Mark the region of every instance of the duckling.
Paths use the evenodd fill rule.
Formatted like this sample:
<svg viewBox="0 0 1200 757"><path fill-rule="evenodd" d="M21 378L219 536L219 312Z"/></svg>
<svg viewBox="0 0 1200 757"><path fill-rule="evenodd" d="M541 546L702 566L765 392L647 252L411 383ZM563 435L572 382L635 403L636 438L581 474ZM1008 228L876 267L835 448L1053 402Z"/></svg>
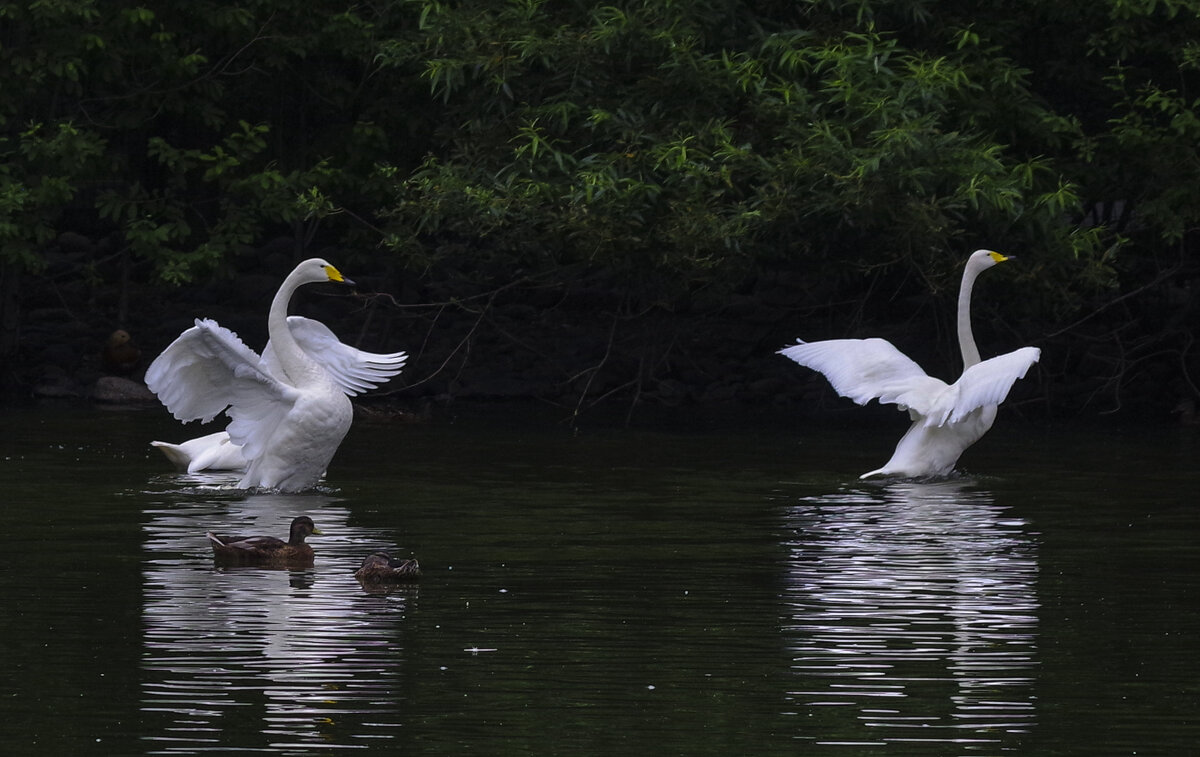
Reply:
<svg viewBox="0 0 1200 757"><path fill-rule="evenodd" d="M298 567L306 567L313 564L314 556L313 550L304 540L311 534L322 535L308 516L298 516L291 522L290 537L287 542L271 536L232 536L222 537L208 532L207 537L211 539L215 562L225 565L252 565Z"/></svg>
<svg viewBox="0 0 1200 757"><path fill-rule="evenodd" d="M111 374L124 376L132 373L139 365L141 358L140 349L133 343L131 335L123 329L118 329L110 334L106 340L101 352L101 360L104 370Z"/></svg>
<svg viewBox="0 0 1200 757"><path fill-rule="evenodd" d="M360 568L353 574L364 586L403 582L417 579L421 574L417 559L402 559L392 558L387 552L377 551L364 558Z"/></svg>

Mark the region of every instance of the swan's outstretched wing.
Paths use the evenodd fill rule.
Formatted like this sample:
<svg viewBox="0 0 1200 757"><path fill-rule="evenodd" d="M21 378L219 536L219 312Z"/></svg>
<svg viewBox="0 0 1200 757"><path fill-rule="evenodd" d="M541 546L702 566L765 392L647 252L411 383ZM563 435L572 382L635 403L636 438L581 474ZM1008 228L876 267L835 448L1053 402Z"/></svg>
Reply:
<svg viewBox="0 0 1200 757"><path fill-rule="evenodd" d="M176 419L186 422L197 420L208 422L230 405L229 387L236 365L257 365L258 355L250 349L232 332L207 319L196 319L195 326L182 332L148 367L145 379L148 388L155 393Z"/></svg>
<svg viewBox="0 0 1200 757"><path fill-rule="evenodd" d="M298 344L312 359L320 364L350 397L377 387L401 372L407 358L406 352L381 354L362 351L341 342L328 327L318 321L298 316L290 316L287 320L290 329ZM275 360L269 344L264 354L264 360Z"/></svg>
<svg viewBox="0 0 1200 757"><path fill-rule="evenodd" d="M232 332L209 319L198 319L195 326L183 332L147 369L146 384L178 420L208 422L226 408L232 420L227 429L232 442L242 445L245 459L254 459L262 453L264 443L292 407L299 394L294 388L277 380L259 367L259 356L249 348Z"/></svg>
<svg viewBox="0 0 1200 757"><path fill-rule="evenodd" d="M1016 380L1023 378L1028 370L1040 357L1040 349L1032 347L1025 347L985 360L967 369L955 384L958 395L948 421L954 424L977 408L989 405L998 405L1004 401Z"/></svg>
<svg viewBox="0 0 1200 757"><path fill-rule="evenodd" d="M928 415L947 390L947 385L940 380L929 376L913 361L883 338L845 339L805 342L783 349L779 353L824 375L839 394L861 405L877 398L880 403L892 403L923 416Z"/></svg>

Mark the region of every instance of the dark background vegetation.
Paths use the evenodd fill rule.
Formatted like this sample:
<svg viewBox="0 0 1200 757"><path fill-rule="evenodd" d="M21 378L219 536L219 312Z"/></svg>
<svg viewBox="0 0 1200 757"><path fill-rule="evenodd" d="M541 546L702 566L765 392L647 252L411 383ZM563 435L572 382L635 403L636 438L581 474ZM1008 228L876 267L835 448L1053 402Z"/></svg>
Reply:
<svg viewBox="0 0 1200 757"><path fill-rule="evenodd" d="M796 338L885 335L937 376L958 373L952 314L962 263L979 246L1017 255L1017 261L986 274L976 289L975 330L985 356L1033 343L1044 359L1013 395L1022 412L1055 418L1123 411L1161 420L1197 397L1197 222L1200 215L1200 0L954 0L656 0L596 2L577 0L126 2L119 0L0 0L0 368L7 397L84 394L102 371L100 344L117 327L132 333L147 362L197 315L214 316L261 349L268 301L281 278L299 259L320 253L361 285L351 297L311 287L294 309L324 318L346 341L381 352L407 348L414 360L385 397L407 403L458 398L538 398L574 413L664 405L838 406L822 381L773 353Z"/></svg>

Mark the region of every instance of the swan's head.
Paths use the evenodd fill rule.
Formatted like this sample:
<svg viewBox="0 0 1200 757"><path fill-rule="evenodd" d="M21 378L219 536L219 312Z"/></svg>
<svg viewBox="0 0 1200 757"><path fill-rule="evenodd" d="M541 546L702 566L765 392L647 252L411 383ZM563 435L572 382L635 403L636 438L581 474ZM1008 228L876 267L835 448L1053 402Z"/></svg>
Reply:
<svg viewBox="0 0 1200 757"><path fill-rule="evenodd" d="M968 266L974 267L983 270L1010 259L1010 257L994 251L981 249L974 252L968 260Z"/></svg>
<svg viewBox="0 0 1200 757"><path fill-rule="evenodd" d="M315 525L311 518L307 516L299 516L292 521L290 529L290 537L289 542L292 544L298 544L303 543L307 536L315 534L320 536L322 533Z"/></svg>
<svg viewBox="0 0 1200 757"><path fill-rule="evenodd" d="M316 283L333 282L353 285L354 282L344 277L338 269L330 263L320 258L313 258L304 261L298 265L293 274L299 277L301 283Z"/></svg>

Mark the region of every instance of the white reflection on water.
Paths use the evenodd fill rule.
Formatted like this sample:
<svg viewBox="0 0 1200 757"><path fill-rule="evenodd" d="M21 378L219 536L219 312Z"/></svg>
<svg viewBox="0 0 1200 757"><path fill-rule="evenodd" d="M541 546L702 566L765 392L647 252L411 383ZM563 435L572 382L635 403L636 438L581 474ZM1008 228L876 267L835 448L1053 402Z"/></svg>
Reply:
<svg viewBox="0 0 1200 757"><path fill-rule="evenodd" d="M406 657L402 636L406 617L416 599L415 586L383 596L366 594L352 575L362 555L390 546L376 535L347 524L349 512L328 495L248 495L222 490L205 481L174 493L175 502L147 511L143 614L142 711L155 752L191 753L208 749L286 752L311 746L363 746L393 737L401 724ZM326 536L311 537L317 557L313 568L302 570L214 569L206 530L286 536L292 517L309 514Z"/></svg>
<svg viewBox="0 0 1200 757"><path fill-rule="evenodd" d="M1036 551L1023 520L1006 515L989 494L964 479L931 483L906 482L806 499L790 509L787 524L791 534L784 631L791 649L797 688L788 694L796 711L813 717L813 728L798 737L822 743L879 744L904 741L935 741L1015 747L1034 724L1033 667L1036 663Z"/></svg>

